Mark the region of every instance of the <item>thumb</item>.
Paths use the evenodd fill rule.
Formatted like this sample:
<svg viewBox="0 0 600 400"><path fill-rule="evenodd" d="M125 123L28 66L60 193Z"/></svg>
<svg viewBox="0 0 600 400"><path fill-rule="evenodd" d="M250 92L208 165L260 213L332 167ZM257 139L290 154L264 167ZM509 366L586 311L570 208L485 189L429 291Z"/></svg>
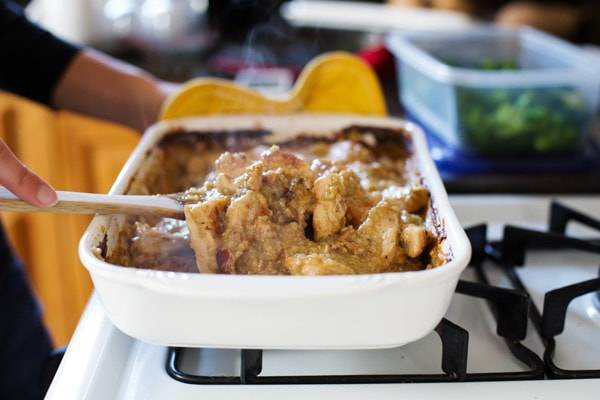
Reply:
<svg viewBox="0 0 600 400"><path fill-rule="evenodd" d="M15 155L4 142L0 139L0 184L4 186L18 197L28 203L37 207L48 207L53 206L57 201L56 191L47 183L31 171L17 159Z"/></svg>

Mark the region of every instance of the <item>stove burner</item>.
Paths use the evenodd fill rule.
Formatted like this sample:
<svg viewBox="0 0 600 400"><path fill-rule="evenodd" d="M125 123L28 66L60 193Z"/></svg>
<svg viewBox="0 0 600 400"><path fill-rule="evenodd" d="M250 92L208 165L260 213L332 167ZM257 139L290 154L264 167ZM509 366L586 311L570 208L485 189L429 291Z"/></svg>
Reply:
<svg viewBox="0 0 600 400"><path fill-rule="evenodd" d="M598 240L592 239L580 239L566 235L567 226L569 222L576 222L593 229L600 231L600 221L556 202L552 202L550 209L548 232L534 230L511 226L505 226L502 240L497 243L493 243L486 250L490 256L503 265L508 276L514 286L527 294L527 289L515 271L515 267L523 265L526 251L540 248L569 249L580 250L600 254L600 245ZM530 303L530 317L535 328L545 344L544 359L547 377L553 379L600 378L600 370L565 370L557 366L553 360L556 344L554 337L562 333L564 329L567 310L569 305L573 299L591 293L597 292L596 297L600 297L600 277L548 291L545 296L542 314L534 304Z"/></svg>
<svg viewBox="0 0 600 400"><path fill-rule="evenodd" d="M554 338L564 330L567 309L573 299L586 294L596 292L596 303L600 305L600 277L549 291L545 296L542 314L531 300L527 290L515 270L524 264L527 250L543 248L576 249L600 254L600 241L580 239L566 235L567 223L574 221L600 231L600 221L557 203L551 204L548 232L506 225L501 242L491 242L487 241L487 226L482 224L465 229L473 247L470 267L474 269L478 282L459 281L456 293L486 300L497 323L496 333L505 340L508 349L513 356L529 368L527 371L509 372L467 373L467 359L469 336L466 330L446 319L442 320L435 330L442 342L441 364L444 374L360 375L261 376L263 350L242 350L240 376L209 376L195 375L182 371L179 366L183 348L169 348L166 363L167 373L175 380L190 384L324 384L433 382L518 380L576 378L600 378L600 370L567 370L559 368L554 362L553 357L556 345ZM509 289L491 286L484 261L489 261L500 266L516 289ZM543 360L521 342L526 337L528 321L531 321L545 346Z"/></svg>

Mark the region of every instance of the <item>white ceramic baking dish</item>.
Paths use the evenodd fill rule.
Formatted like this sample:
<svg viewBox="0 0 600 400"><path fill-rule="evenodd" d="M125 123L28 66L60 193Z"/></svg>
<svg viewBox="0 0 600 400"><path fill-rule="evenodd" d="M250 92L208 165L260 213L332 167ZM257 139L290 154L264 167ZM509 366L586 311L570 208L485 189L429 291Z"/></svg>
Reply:
<svg viewBox="0 0 600 400"><path fill-rule="evenodd" d="M111 217L96 215L82 238L79 249L81 261L89 271L100 298L110 318L118 328L130 336L155 344L174 346L232 348L258 348L337 349L394 347L419 339L433 330L446 312L460 275L470 259L470 244L450 205L443 184L429 155L423 134L417 126L397 119L346 115L299 114L283 116L229 116L201 117L162 122L149 128L121 172L109 193L123 194L152 147L166 134L176 128L205 131L231 129L266 128L280 138L292 137L300 133L328 133L354 124L405 129L412 137L420 174L431 193L432 203L445 234L443 248L451 254L451 260L438 268L423 271L344 276L247 276L179 273L129 268L110 264L96 257L94 250L110 230Z"/></svg>

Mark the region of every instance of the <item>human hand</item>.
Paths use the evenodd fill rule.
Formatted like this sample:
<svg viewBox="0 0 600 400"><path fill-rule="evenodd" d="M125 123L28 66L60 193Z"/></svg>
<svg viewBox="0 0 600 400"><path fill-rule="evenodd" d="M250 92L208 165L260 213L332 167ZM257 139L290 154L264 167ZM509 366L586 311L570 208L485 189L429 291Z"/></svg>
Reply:
<svg viewBox="0 0 600 400"><path fill-rule="evenodd" d="M0 185L4 186L18 197L23 200L32 205L43 208L53 206L57 200L57 196L55 191L51 186L25 166L15 155L6 144L5 142L0 139Z"/></svg>

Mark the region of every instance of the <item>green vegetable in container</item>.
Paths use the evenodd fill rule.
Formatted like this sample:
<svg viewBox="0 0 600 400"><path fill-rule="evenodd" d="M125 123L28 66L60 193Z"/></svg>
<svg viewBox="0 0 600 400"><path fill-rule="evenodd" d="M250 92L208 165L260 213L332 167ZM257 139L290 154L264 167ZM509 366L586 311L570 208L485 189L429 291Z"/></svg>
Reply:
<svg viewBox="0 0 600 400"><path fill-rule="evenodd" d="M579 132L584 129L587 123L586 103L574 88L513 88L509 89L465 88L458 88L457 96L460 130L466 143L471 150L485 154L554 153L575 150L579 141Z"/></svg>
<svg viewBox="0 0 600 400"><path fill-rule="evenodd" d="M459 129L468 148L475 152L491 155L510 155L530 153L546 154L572 151L578 146L581 133L589 122L588 111L584 100L575 88L568 87L506 88L482 88L460 87L457 90L457 104ZM489 57L475 63L467 64L444 60L448 65L491 71L517 70L519 66L515 60L499 59Z"/></svg>
<svg viewBox="0 0 600 400"><path fill-rule="evenodd" d="M478 69L487 70L515 70L519 68L516 62L512 60L496 60L492 58L484 58L478 67Z"/></svg>

